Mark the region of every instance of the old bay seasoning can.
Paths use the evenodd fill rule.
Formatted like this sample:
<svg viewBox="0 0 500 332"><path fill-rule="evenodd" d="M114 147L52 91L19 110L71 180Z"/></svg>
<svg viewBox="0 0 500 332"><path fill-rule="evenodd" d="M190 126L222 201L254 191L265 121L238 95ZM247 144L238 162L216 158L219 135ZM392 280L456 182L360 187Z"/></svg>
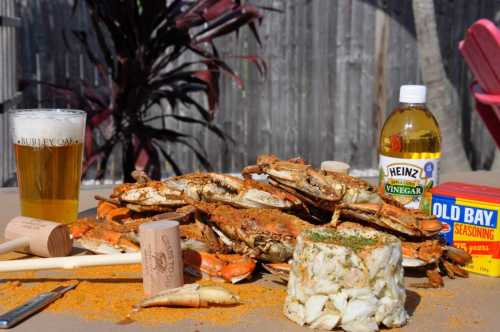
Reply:
<svg viewBox="0 0 500 332"><path fill-rule="evenodd" d="M469 271L496 277L500 276L500 228L499 224L500 204L500 188L459 183L455 182L446 182L432 189L432 212L444 225L442 235L447 243L463 249L472 255L472 262L465 267Z"/></svg>

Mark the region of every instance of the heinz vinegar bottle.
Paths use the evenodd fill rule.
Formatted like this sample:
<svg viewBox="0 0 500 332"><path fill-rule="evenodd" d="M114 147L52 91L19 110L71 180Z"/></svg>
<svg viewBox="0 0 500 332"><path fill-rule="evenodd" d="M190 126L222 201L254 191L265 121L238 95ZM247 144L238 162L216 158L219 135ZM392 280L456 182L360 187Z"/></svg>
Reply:
<svg viewBox="0 0 500 332"><path fill-rule="evenodd" d="M409 208L419 208L430 213L431 206L430 195L430 189L438 182L439 160L441 153L441 138L439 126L434 116L426 107L426 87L419 85L404 85L400 87L399 105L386 120L380 135L379 148L380 159L379 166L379 178L380 190L395 199Z"/></svg>

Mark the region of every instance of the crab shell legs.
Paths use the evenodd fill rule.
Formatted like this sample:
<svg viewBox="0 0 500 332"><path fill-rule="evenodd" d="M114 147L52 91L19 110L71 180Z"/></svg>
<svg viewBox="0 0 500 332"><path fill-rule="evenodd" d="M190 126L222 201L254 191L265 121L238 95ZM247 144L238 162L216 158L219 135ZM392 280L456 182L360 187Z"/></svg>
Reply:
<svg viewBox="0 0 500 332"><path fill-rule="evenodd" d="M412 210L388 204L384 202L379 204L366 203L364 204L352 204L348 203L339 205L340 215L348 220L360 220L372 225L381 227L381 228L398 232L405 235L415 237L431 237L439 233L442 228L442 223L433 216L429 216L417 210Z"/></svg>
<svg viewBox="0 0 500 332"><path fill-rule="evenodd" d="M304 196L313 204L320 208L334 208L337 203L343 202L362 203L366 202L377 203L383 202L381 198L377 193L375 189L367 183L356 178L337 173L314 169L311 165L305 164L304 160L297 158L286 160L281 160L273 155L260 155L257 159L257 164L245 167L242 171L243 178L251 178L251 174L255 173L268 175L272 183L284 189L292 190L300 195Z"/></svg>
<svg viewBox="0 0 500 332"><path fill-rule="evenodd" d="M185 198L202 201L223 203L242 208L304 209L303 202L291 194L270 185L251 180L245 180L229 175L213 173L193 173L170 178L164 181L152 181L143 173L135 172L134 176L138 182L131 184L123 184L116 187L113 192L110 199L112 202L138 212L160 212L169 211L187 204Z"/></svg>
<svg viewBox="0 0 500 332"><path fill-rule="evenodd" d="M409 236L419 237L437 235L442 228L442 224L434 217L407 209L390 199L379 194L374 187L359 179L338 173L317 170L300 159L293 159L286 161L280 160L274 155L260 155L257 160L257 165L249 166L242 170L243 177L250 178L252 173L262 173L267 174L271 183L297 196L309 205L322 210L333 212L332 221L335 225L338 218L342 216L348 219L358 220Z"/></svg>

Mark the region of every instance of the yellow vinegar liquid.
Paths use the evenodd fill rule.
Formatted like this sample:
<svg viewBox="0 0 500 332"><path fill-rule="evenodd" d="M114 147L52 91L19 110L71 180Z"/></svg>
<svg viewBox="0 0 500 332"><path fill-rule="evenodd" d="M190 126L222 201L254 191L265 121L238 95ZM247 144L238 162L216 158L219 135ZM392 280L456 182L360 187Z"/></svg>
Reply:
<svg viewBox="0 0 500 332"><path fill-rule="evenodd" d="M422 104L403 104L394 110L387 119L382 129L379 144L379 153L389 157L409 159L429 159L440 158L441 154L441 138L439 126L433 114Z"/></svg>
<svg viewBox="0 0 500 332"><path fill-rule="evenodd" d="M427 110L424 104L402 104L392 112L386 121L381 132L379 144L379 152L381 156L403 159L396 163L403 166L411 165L413 160L417 163L421 163L421 160L439 159L441 156L441 138L439 126L435 118L431 112ZM386 174L381 168L379 178L380 191L391 196L407 207L412 208L417 208L429 214L431 213L431 189L436 183L427 179L423 184L417 178L413 181L390 179L383 175ZM388 183L391 188L402 187L408 186L415 188L420 186L420 193L408 195L396 194L387 187ZM438 177L436 169L436 180Z"/></svg>

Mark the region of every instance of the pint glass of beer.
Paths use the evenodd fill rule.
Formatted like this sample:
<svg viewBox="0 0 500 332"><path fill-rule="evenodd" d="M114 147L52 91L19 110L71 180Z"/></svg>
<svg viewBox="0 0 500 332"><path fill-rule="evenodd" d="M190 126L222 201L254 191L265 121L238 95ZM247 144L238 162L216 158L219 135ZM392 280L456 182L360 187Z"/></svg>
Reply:
<svg viewBox="0 0 500 332"><path fill-rule="evenodd" d="M77 110L55 109L35 109L31 110L14 110L9 112L10 123L16 158L17 168L17 175L21 205L21 215L65 223L70 223L76 221L78 210L78 203L81 174L83 143L85 128L85 112Z"/></svg>

